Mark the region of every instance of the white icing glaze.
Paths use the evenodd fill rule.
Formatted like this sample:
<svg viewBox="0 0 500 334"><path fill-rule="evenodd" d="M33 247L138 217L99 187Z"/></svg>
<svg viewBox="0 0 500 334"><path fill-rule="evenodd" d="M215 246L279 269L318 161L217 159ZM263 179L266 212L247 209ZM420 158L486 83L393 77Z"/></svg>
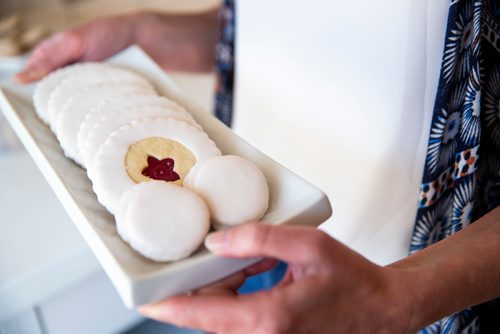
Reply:
<svg viewBox="0 0 500 334"><path fill-rule="evenodd" d="M48 112L47 113L48 102L50 95L62 79L74 72L84 70L95 67L96 68L102 67L102 64L98 63L81 63L67 66L59 69L49 74L39 81L34 91L33 97L35 109L38 115L46 124L50 123Z"/></svg>
<svg viewBox="0 0 500 334"><path fill-rule="evenodd" d="M174 110L187 113L184 108L180 106L176 103L162 96L148 95L122 95L124 96L112 97L108 97L87 113L84 120L81 125L77 137L77 147L84 161L86 157L82 154L85 149L86 143L89 133L100 120L101 120L102 116L107 115L107 113L114 113L115 111L138 106L162 106Z"/></svg>
<svg viewBox="0 0 500 334"><path fill-rule="evenodd" d="M251 162L238 156L229 155L225 156L214 157L202 162L186 185L190 187L205 199L210 210L215 227L222 226L232 226L258 220L262 217L268 208L269 194L269 190L265 177L259 168Z"/></svg>
<svg viewBox="0 0 500 334"><path fill-rule="evenodd" d="M129 241L128 235L128 231L126 229L125 219L127 211L130 206L130 200L132 192L130 191L133 187L127 191L123 195L120 200L118 209L114 216L115 216L116 227L118 233L123 240L127 242Z"/></svg>
<svg viewBox="0 0 500 334"><path fill-rule="evenodd" d="M151 181L137 184L130 188L122 199L117 217L117 230L120 235L135 250L147 258L157 261L175 261L186 257L199 248L209 230L209 211L203 200L191 190L162 181Z"/></svg>
<svg viewBox="0 0 500 334"><path fill-rule="evenodd" d="M149 90L142 85L134 83L120 83L108 82L83 88L76 93L67 101L56 119L52 119L52 124L56 130L55 132L60 143L64 151L66 156L74 160L81 165L83 165L82 159L78 152L77 143L77 133L86 114L95 106L101 102L104 97L138 93L144 94Z"/></svg>
<svg viewBox="0 0 500 334"><path fill-rule="evenodd" d="M194 184L196 177L197 174L199 170L204 164L207 160L212 159L210 158L206 159L198 162L194 165L186 176L184 180L184 186L194 190Z"/></svg>
<svg viewBox="0 0 500 334"><path fill-rule="evenodd" d="M51 128L54 132L55 128L52 124L53 121L61 111L65 103L76 93L81 89L85 87L107 82L130 83L135 83L143 86L152 91L154 91L154 89L150 83L144 78L133 72L107 64L102 64L102 67L76 71L62 79L50 95L47 110L51 123Z"/></svg>
<svg viewBox="0 0 500 334"><path fill-rule="evenodd" d="M185 112L181 112L166 108L162 106L143 106L139 107L135 107L118 110L114 110L114 112L107 112L100 120L89 133L85 147L81 155L86 166L92 164L96 154L101 146L112 133L122 126L126 125L135 120L142 119L146 119L159 117L166 118L171 118L188 123L202 131L201 127L195 122L191 115Z"/></svg>
<svg viewBox="0 0 500 334"><path fill-rule="evenodd" d="M137 120L116 130L101 146L93 162L87 170L89 176L93 183L93 188L100 203L112 213L116 212L121 196L136 183L128 176L124 161L130 145L144 139L152 137L160 137L172 139L184 145L193 153L198 162L213 156L220 156L220 152L213 141L204 133L184 122L166 118L151 118L153 119Z"/></svg>

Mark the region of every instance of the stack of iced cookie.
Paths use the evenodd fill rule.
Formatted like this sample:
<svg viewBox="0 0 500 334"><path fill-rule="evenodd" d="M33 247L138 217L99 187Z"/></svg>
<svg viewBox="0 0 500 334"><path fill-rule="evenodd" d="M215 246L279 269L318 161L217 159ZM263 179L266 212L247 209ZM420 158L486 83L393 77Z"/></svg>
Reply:
<svg viewBox="0 0 500 334"><path fill-rule="evenodd" d="M209 230L211 221L215 228L223 228L257 220L263 216L268 206L269 193L266 180L259 168L249 161L237 156L222 156L220 151L191 115L181 106L163 96L159 96L151 83L139 74L120 67L101 63L84 63L65 67L50 74L39 82L34 94L34 103L37 114L54 132L66 156L86 169L99 202L111 213L115 215L118 233L132 248L147 258L157 261L174 261L188 256L199 248Z"/></svg>

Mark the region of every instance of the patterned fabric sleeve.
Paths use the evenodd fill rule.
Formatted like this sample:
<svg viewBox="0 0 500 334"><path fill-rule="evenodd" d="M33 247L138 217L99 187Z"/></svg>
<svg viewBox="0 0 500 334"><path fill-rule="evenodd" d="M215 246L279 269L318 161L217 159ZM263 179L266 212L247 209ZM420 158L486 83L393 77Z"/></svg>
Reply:
<svg viewBox="0 0 500 334"><path fill-rule="evenodd" d="M235 57L235 7L234 0L224 0L220 12L220 20L221 24L220 31L220 37L216 47L216 55L215 53L216 65L217 83L215 101L215 115L223 122L229 126L231 125L233 106L234 63Z"/></svg>
<svg viewBox="0 0 500 334"><path fill-rule="evenodd" d="M416 252L457 232L500 204L500 6L496 0L451 0L450 5L438 91L436 98L416 220L410 252ZM491 332L500 333L498 316L500 310L495 301L447 316L422 330L423 333L460 333Z"/></svg>

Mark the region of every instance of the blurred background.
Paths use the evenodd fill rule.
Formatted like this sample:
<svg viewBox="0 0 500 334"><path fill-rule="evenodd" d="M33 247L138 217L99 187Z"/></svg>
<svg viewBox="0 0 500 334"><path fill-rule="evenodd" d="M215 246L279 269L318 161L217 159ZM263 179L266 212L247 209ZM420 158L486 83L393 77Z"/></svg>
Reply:
<svg viewBox="0 0 500 334"><path fill-rule="evenodd" d="M135 312L124 307L114 288L42 176L0 113L0 334L42 334L159 333L197 333L143 319ZM10 83L12 75L23 67L31 48L40 40L52 33L76 26L98 17L147 9L169 12L185 12L204 11L219 5L219 0L0 0L0 85ZM197 75L182 73L170 73L175 82L189 95L203 105L208 112L212 112L214 79L213 74Z"/></svg>
<svg viewBox="0 0 500 334"><path fill-rule="evenodd" d="M206 11L218 6L221 0L0 0L0 83L9 81L13 74L20 70L23 66L31 49L42 39L56 32L78 26L93 19L101 17L126 13L143 10L151 10L159 12L180 13L189 13ZM213 105L213 93L214 77L210 75L193 75L182 73L174 73L173 77L177 84L205 107L208 111L212 111ZM0 120L0 150L4 150L9 147L16 146L16 141L8 130L4 121Z"/></svg>
<svg viewBox="0 0 500 334"><path fill-rule="evenodd" d="M57 30L79 25L90 19L104 16L125 13L143 9L153 9L158 11L175 12L194 12L203 11L218 6L221 0L2 0L0 5L1 13L0 15L3 19L12 14L21 16L25 22L31 26L41 25L48 29Z"/></svg>

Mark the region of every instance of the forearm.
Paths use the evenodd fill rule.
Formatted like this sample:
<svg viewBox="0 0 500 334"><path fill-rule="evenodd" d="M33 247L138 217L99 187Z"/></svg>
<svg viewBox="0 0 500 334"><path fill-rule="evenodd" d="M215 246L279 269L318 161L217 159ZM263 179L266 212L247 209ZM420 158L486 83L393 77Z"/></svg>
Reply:
<svg viewBox="0 0 500 334"><path fill-rule="evenodd" d="M500 208L497 208L476 222L450 237L441 241L426 249L391 265L386 269L397 272L395 276L401 283L401 298L405 298L409 305L409 310L412 320L412 330L416 330L445 316L468 307L500 296Z"/></svg>
<svg viewBox="0 0 500 334"><path fill-rule="evenodd" d="M132 44L138 44L164 69L191 72L207 72L213 69L215 53L215 46L219 31L218 9L210 12L188 15L170 15L150 13L135 13L99 19L88 23L79 27L56 34L40 43L31 54L27 62L25 69L16 75L15 80L20 83L26 83L38 80L55 69L74 62L85 61L100 61L113 55Z"/></svg>
<svg viewBox="0 0 500 334"><path fill-rule="evenodd" d="M219 33L219 26L218 9L210 11L201 13L181 15L172 14L174 15L148 12L138 13L134 15L134 32L133 41L146 50L159 61L161 66L168 70L194 72L207 72L213 70L214 64L215 47ZM162 55L163 59L156 55Z"/></svg>

